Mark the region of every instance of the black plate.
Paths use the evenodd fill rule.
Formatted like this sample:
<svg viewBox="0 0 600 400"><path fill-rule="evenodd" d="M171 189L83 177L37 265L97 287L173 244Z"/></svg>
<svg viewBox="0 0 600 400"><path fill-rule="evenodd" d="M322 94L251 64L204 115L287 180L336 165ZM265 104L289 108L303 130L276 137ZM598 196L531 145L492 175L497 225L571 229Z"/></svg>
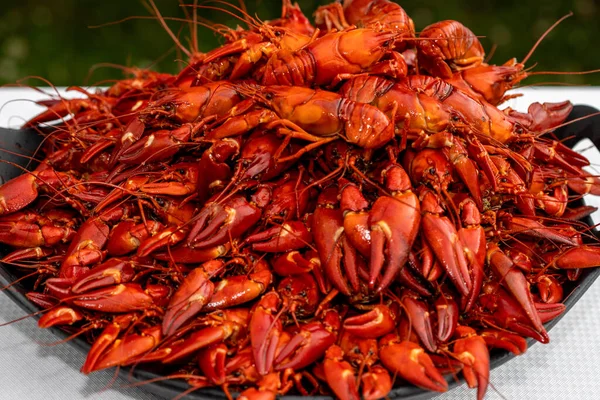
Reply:
<svg viewBox="0 0 600 400"><path fill-rule="evenodd" d="M22 170L12 165L14 163L23 166L27 165L28 159L11 153L33 155L42 138L33 130L12 130L0 128L0 149L9 150L0 152L0 159L10 163L0 162L0 183L21 174ZM571 147L581 138L590 138L599 149L600 147L600 115L567 126L556 131L555 135L559 138L571 138L564 142ZM571 308L588 289L600 274L600 268L594 268L585 270L580 281L565 285L565 313L544 325L549 331ZM189 388L188 384L181 380L167 380L143 385L144 390L166 398L173 398ZM413 386L400 386L391 391L388 398L399 399L422 400L431 398L439 393L422 390ZM24 295L28 290L20 284L16 284L9 290L2 291L8 296L28 314L38 312L39 308L30 302ZM154 373L143 370L143 367L137 367L132 371L128 368L122 368L119 373L123 379L138 381L145 381L159 377ZM201 389L190 394L185 398L194 399L225 399L223 391L216 389ZM491 351L490 369L494 369L514 357L510 352L498 350ZM18 277L10 267L0 264L0 284L4 286L14 282ZM569 120L584 116L599 111L591 107L585 106L576 106L570 116ZM77 337L67 342L83 352L87 353L90 346L82 337ZM460 380L449 374L446 378L451 389L465 382ZM63 339L67 337L67 333L57 328L52 328L53 333ZM313 399L325 400L332 398L325 396L314 396ZM301 396L283 396L291 400ZM0 247L0 256L7 250ZM587 223L592 226L592 221L588 218ZM536 342L530 339L530 345Z"/></svg>

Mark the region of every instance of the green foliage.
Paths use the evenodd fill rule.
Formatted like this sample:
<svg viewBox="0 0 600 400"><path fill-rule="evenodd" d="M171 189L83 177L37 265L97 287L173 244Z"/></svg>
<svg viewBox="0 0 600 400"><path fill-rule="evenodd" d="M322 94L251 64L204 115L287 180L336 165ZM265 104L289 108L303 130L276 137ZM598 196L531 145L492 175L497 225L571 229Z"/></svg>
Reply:
<svg viewBox="0 0 600 400"><path fill-rule="evenodd" d="M123 77L123 72L118 69L100 66L105 63L153 68L174 73L184 65L185 57L175 46L171 38L155 19L133 19L97 28L91 27L133 16L151 16L150 12L142 2L134 0L21 0L4 2L0 14L0 84L12 83L27 76L41 76L56 85L91 84ZM407 1L400 3L413 19L418 30L435 21L446 19L458 19L480 36L485 49L489 51L494 43L498 47L491 61L500 64L513 57L523 58L537 39L551 24L570 11L576 14L560 25L544 40L528 64L538 71L579 71L600 68L600 55L594 50L600 41L600 26L597 22L600 12L594 0L552 0L535 2L510 0L447 0L443 2L432 0ZM593 75L541 76L528 79L525 84L536 82L566 82L580 84L600 84L600 74ZM263 19L278 18L281 6L278 1L263 0L246 4L249 12ZM192 12L192 8L180 6L176 0L155 0L162 16L185 18L185 11ZM198 31L199 51L206 51L218 45L223 40L207 28L199 27ZM233 27L242 22L220 11L201 9L198 14L204 18ZM169 25L185 46L189 48L190 31L187 24L170 20ZM327 4L327 0L299 0L306 15L311 15L320 4ZM22 83L34 85L47 85L39 80L27 80ZM215 2L199 1L198 3L223 7Z"/></svg>

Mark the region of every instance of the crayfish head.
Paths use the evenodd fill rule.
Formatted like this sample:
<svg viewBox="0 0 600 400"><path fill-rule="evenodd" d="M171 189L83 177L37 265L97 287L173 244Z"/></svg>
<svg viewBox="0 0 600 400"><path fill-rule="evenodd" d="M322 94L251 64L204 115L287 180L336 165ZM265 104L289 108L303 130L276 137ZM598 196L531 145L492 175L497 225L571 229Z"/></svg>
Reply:
<svg viewBox="0 0 600 400"><path fill-rule="evenodd" d="M455 202L456 205L457 203L461 213L461 218L465 226L476 226L481 224L481 215L474 200L469 197L465 197L461 202Z"/></svg>
<svg viewBox="0 0 600 400"><path fill-rule="evenodd" d="M506 91L511 89L522 80L529 76L524 70L524 64L516 62L516 59L512 59L501 66L483 64L463 71L463 77L474 90L479 93L491 104L497 104L501 102L505 95Z"/></svg>
<svg viewBox="0 0 600 400"><path fill-rule="evenodd" d="M341 317L339 313L336 309L328 309L323 312L321 317L321 321L326 330L337 333L340 329L342 324L341 321Z"/></svg>
<svg viewBox="0 0 600 400"><path fill-rule="evenodd" d="M299 317L305 317L314 314L319 304L320 296L316 281L311 274L300 274L286 277L279 283L277 291L282 295L284 306Z"/></svg>
<svg viewBox="0 0 600 400"><path fill-rule="evenodd" d="M351 334L344 330L340 339L340 346L346 355L346 357L353 365L358 366L364 363L369 367L378 361L378 345L376 339L366 339Z"/></svg>
<svg viewBox="0 0 600 400"><path fill-rule="evenodd" d="M452 174L454 169L452 165L441 151L436 149L423 149L415 154L409 164L408 172L413 183L417 186L423 183L437 191L445 189L449 183L453 181Z"/></svg>
<svg viewBox="0 0 600 400"><path fill-rule="evenodd" d="M340 188L340 207L344 213L352 211L356 212L364 210L369 207L369 202L366 200L359 187L353 183L343 178L338 181L338 185Z"/></svg>
<svg viewBox="0 0 600 400"><path fill-rule="evenodd" d="M297 180L298 174L290 174L287 181L273 189L270 201L265 207L264 214L267 219L284 221L304 214L309 200L309 191L303 190L306 186L302 182Z"/></svg>
<svg viewBox="0 0 600 400"><path fill-rule="evenodd" d="M405 170L399 164L393 163L381 172L381 179L382 183L385 183L386 188L394 192L404 192L412 188L411 182L409 177Z"/></svg>
<svg viewBox="0 0 600 400"><path fill-rule="evenodd" d="M174 115L176 111L177 108L174 102L170 101L161 105L162 110L169 114L170 115Z"/></svg>
<svg viewBox="0 0 600 400"><path fill-rule="evenodd" d="M513 136L513 137L518 136L520 136L529 131L525 128L519 123L516 122L512 124L512 129L511 129Z"/></svg>
<svg viewBox="0 0 600 400"><path fill-rule="evenodd" d="M419 195L419 199L421 203L421 209L424 213L428 213L438 215L444 213L444 209L440 203L440 200L437 194L430 190L424 187L420 187L422 188L418 191Z"/></svg>
<svg viewBox="0 0 600 400"><path fill-rule="evenodd" d="M468 128L469 124L466 119L462 114L455 110L452 109L448 112L449 116L450 126L456 130L458 131L462 131Z"/></svg>
<svg viewBox="0 0 600 400"><path fill-rule="evenodd" d="M338 207L339 203L338 194L338 188L334 186L330 186L324 189L323 189L321 193L318 198L318 207L327 208L334 208Z"/></svg>
<svg viewBox="0 0 600 400"><path fill-rule="evenodd" d="M310 42L311 36L297 32L285 27L280 27L268 26L268 29L261 28L261 30L265 36L269 38L272 43L276 43L279 49L291 51L296 51L300 49Z"/></svg>
<svg viewBox="0 0 600 400"><path fill-rule="evenodd" d="M396 40L400 35L390 30L384 30L368 29L359 29L349 30L332 34L335 35L340 35L339 40L339 50L349 62L361 66L361 68L367 68L382 58L390 49L394 47Z"/></svg>

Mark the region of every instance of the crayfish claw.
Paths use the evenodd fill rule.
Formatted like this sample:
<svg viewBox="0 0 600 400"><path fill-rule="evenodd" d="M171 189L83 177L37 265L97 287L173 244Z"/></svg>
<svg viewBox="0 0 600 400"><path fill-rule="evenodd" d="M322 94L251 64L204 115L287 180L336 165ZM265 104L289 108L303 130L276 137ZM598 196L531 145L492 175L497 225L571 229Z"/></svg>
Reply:
<svg viewBox="0 0 600 400"><path fill-rule="evenodd" d="M369 275L369 286L373 288L387 258L386 269L377 288L377 292L381 292L390 285L400 269L405 265L411 248L419 231L421 217L419 200L413 192L409 177L401 166L397 164L393 164L380 173L385 180L386 188L392 191L392 196L380 196L373 205L370 216L371 232L371 261Z"/></svg>
<svg viewBox="0 0 600 400"><path fill-rule="evenodd" d="M457 325L460 312L457 304L450 296L446 296L442 294L436 299L435 304L436 309L438 330L437 331L437 338L440 342L444 343L449 340L452 335L453 335Z"/></svg>
<svg viewBox="0 0 600 400"><path fill-rule="evenodd" d="M475 332L472 328L465 326L458 326L456 330L458 338L454 343L454 352L456 356L464 365L462 372L469 387L472 388L477 387L477 400L483 400L489 383L489 352L485 340Z"/></svg>
<svg viewBox="0 0 600 400"><path fill-rule="evenodd" d="M391 332L395 327L395 321L396 317L388 306L384 305L377 305L367 313L348 318L346 318L343 324L343 328L349 333L360 337L368 339L380 337Z"/></svg>
<svg viewBox="0 0 600 400"><path fill-rule="evenodd" d="M338 203L337 198L338 190L334 187L329 187L320 194L317 207L314 213L312 225L312 230L316 246L324 271L332 285L343 294L347 296L351 294L350 288L342 272L341 266L343 255L341 241L344 234L343 219L343 215L340 209L334 208Z"/></svg>
<svg viewBox="0 0 600 400"><path fill-rule="evenodd" d="M128 365L138 356L142 355L149 352L157 346L162 337L160 333L160 326L154 326L143 330L139 333L130 334L114 342L112 347L107 350L92 368L89 372L97 371L115 366Z"/></svg>
<svg viewBox="0 0 600 400"><path fill-rule="evenodd" d="M119 334L131 324L133 317L130 313L124 315L115 317L111 323L106 326L102 332L96 339L92 345L88 353L85 361L81 369L81 373L88 374L99 369L97 366L101 357L112 344L116 341Z"/></svg>
<svg viewBox="0 0 600 400"><path fill-rule="evenodd" d="M340 317L336 310L331 309L324 311L320 321L314 321L301 325L299 330L280 351L275 360L275 366L276 370L281 370L289 368L298 369L304 368L322 357L325 353L327 349L335 343L337 336L337 332L341 324Z"/></svg>
<svg viewBox="0 0 600 400"><path fill-rule="evenodd" d="M438 198L432 191L425 189L420 193L421 204L424 214L422 218L422 227L426 239L438 260L443 266L449 277L462 296L468 296L472 287L472 283L468 268L468 264L465 256L463 243L461 241L454 225L447 217L441 215L442 211Z"/></svg>
<svg viewBox="0 0 600 400"><path fill-rule="evenodd" d="M282 330L282 323L277 314L281 303L280 297L276 292L272 291L263 296L261 300L254 309L250 322L250 339L257 370L259 374L266 375L271 371Z"/></svg>
<svg viewBox="0 0 600 400"><path fill-rule="evenodd" d="M78 295L73 300L73 304L86 309L100 311L108 313L117 313L128 312L138 310L146 310L155 306L152 297L143 290L139 284L133 283L126 283L110 287L102 288L93 291Z"/></svg>
<svg viewBox="0 0 600 400"><path fill-rule="evenodd" d="M547 253L543 255L544 259L547 260L548 264L563 269L586 268L597 267L600 263L600 248L586 245L579 245L581 246L572 247L554 252Z"/></svg>
<svg viewBox="0 0 600 400"><path fill-rule="evenodd" d="M388 371L380 365L377 365L370 368L368 372L364 373L361 377L362 388L361 392L363 400L375 400L385 398L387 397L392 388L392 380Z"/></svg>
<svg viewBox="0 0 600 400"><path fill-rule="evenodd" d="M48 328L56 326L70 325L83 319L83 314L71 307L65 306L60 306L55 308L54 308L46 313L39 319L38 324L39 328Z"/></svg>
<svg viewBox="0 0 600 400"><path fill-rule="evenodd" d="M426 349L432 352L437 351L437 344L434 337L433 326L429 309L427 304L423 301L416 298L408 292L402 299L402 302L409 318L411 325L419 339Z"/></svg>
<svg viewBox="0 0 600 400"><path fill-rule="evenodd" d="M169 336L176 332L179 328L200 312L203 307L209 302L214 290L214 284L210 281L211 273L223 267L223 262L217 260L205 262L202 266L191 271L186 277L178 289L173 295L168 305L163 319L162 328L163 335Z"/></svg>
<svg viewBox="0 0 600 400"><path fill-rule="evenodd" d="M256 234L248 236L244 243L251 244L254 251L265 252L286 252L303 248L312 242L312 236L302 221L290 221L281 225L270 228Z"/></svg>
<svg viewBox="0 0 600 400"><path fill-rule="evenodd" d="M222 385L226 384L226 373L225 366L228 349L226 345L219 343L221 344L216 344L201 350L198 356L198 363L203 373L210 382L215 385Z"/></svg>
<svg viewBox="0 0 600 400"><path fill-rule="evenodd" d="M404 379L417 386L425 389L440 392L447 392L448 386L446 381L436 368L428 354L418 344L408 341L400 341L399 337L393 334L389 334L381 339L379 343L380 351L380 359L384 366L390 371L397 374Z"/></svg>
<svg viewBox="0 0 600 400"><path fill-rule="evenodd" d="M200 213L196 222L192 227L186 242L192 248L199 249L211 247L225 244L239 237L257 223L261 217L261 212L259 208L249 202L243 196L233 196L221 204L214 202L208 202Z"/></svg>
<svg viewBox="0 0 600 400"><path fill-rule="evenodd" d="M529 288L529 284L524 274L514 267L513 261L495 244L490 244L488 247L487 259L492 271L498 275L501 280L503 286L505 286L520 305L535 330L543 340L548 341L548 336L537 311Z"/></svg>
<svg viewBox="0 0 600 400"><path fill-rule="evenodd" d="M325 377L330 388L332 389L336 396L342 400L360 400L354 369L348 362L343 359L343 351L339 346L333 345L326 351L323 366Z"/></svg>
<svg viewBox="0 0 600 400"><path fill-rule="evenodd" d="M484 339L486 345L490 348L500 348L509 351L515 355L520 355L526 352L528 346L526 339L519 335L504 331L492 329L485 329L478 334Z"/></svg>

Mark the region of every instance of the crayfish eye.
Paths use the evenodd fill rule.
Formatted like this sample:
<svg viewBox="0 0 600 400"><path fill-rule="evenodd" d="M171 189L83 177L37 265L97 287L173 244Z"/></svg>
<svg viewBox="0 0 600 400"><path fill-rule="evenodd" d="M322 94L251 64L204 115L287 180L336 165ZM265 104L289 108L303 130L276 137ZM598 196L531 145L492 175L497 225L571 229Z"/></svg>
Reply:
<svg viewBox="0 0 600 400"><path fill-rule="evenodd" d="M452 114L451 116L451 120L454 122L458 122L460 119L456 114Z"/></svg>
<svg viewBox="0 0 600 400"><path fill-rule="evenodd" d="M383 47L388 47L390 45L390 41L389 40L385 40L387 41L383 42Z"/></svg>
<svg viewBox="0 0 600 400"><path fill-rule="evenodd" d="M181 168L176 171L180 174L184 174L185 173L185 169Z"/></svg>
<svg viewBox="0 0 600 400"><path fill-rule="evenodd" d="M511 75L507 75L505 78L505 81L508 82L512 82L514 79L514 75L510 74Z"/></svg>
<svg viewBox="0 0 600 400"><path fill-rule="evenodd" d="M524 130L520 125L516 125L515 127L515 131L517 134L521 134L525 131Z"/></svg>
<svg viewBox="0 0 600 400"><path fill-rule="evenodd" d="M274 32L275 36L279 37L280 35L281 37L281 32L280 31L276 31Z"/></svg>
<svg viewBox="0 0 600 400"><path fill-rule="evenodd" d="M266 92L265 97L267 100L271 100L273 98L273 94L271 93L267 93Z"/></svg>
<svg viewBox="0 0 600 400"><path fill-rule="evenodd" d="M170 114L174 114L177 112L177 108L174 103L166 103L163 107L164 110Z"/></svg>
<svg viewBox="0 0 600 400"><path fill-rule="evenodd" d="M165 205L165 203L164 199L159 197L159 198L156 199L156 201L161 207Z"/></svg>

